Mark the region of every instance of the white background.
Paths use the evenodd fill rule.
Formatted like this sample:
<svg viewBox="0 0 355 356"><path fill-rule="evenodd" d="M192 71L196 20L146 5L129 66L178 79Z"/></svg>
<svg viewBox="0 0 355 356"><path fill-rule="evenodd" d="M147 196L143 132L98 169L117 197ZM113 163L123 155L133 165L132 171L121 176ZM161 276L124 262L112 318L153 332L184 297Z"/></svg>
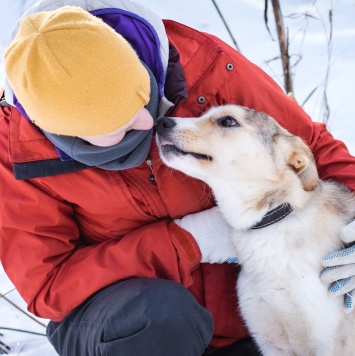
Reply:
<svg viewBox="0 0 355 356"><path fill-rule="evenodd" d="M329 131L337 138L345 142L353 155L355 154L355 111L353 106L355 102L355 0L281 0L282 11L285 16L285 27L289 30L290 47L293 63L302 55L302 59L294 69L294 88L296 100L301 104L314 88L319 88L304 107L314 121L322 121L324 110L322 98L327 67L330 63L329 81L327 87L328 102L330 109L330 119L327 126ZM282 86L282 74L280 61L273 61L269 66L266 62L279 55L278 42L272 39L264 23L264 0L216 0L229 25L242 53L252 61L260 66ZM169 18L206 32L212 33L234 46L212 2L208 0L141 0L140 2L150 8L163 18ZM26 355L37 355L41 353L47 356L56 355L44 337L0 330L5 335L1 340L17 346L15 354ZM7 45L7 36L13 24L26 8L34 2L30 0L0 0L0 57ZM0 299L0 327L13 327L44 333L45 329L18 311L3 299ZM0 267L0 293L4 294L14 288ZM330 8L333 13L332 52L328 60L328 42L330 27L328 17ZM17 292L13 291L6 296L25 310L25 304ZM270 2L268 14L270 30L273 38L277 39ZM2 84L4 73L0 59L0 82Z"/></svg>

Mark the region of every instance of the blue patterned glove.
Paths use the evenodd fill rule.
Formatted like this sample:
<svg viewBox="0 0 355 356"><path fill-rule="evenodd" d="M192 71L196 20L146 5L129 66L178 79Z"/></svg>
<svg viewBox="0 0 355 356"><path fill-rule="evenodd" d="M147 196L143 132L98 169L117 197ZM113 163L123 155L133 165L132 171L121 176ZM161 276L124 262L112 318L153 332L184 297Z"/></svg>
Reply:
<svg viewBox="0 0 355 356"><path fill-rule="evenodd" d="M341 238L346 244L353 243L351 246L329 254L323 259L323 265L325 268L321 274L321 281L324 283L331 283L329 290L329 294L334 297L343 296L345 312L349 313L354 309L355 301L355 282L355 219L353 222L343 227L341 234Z"/></svg>

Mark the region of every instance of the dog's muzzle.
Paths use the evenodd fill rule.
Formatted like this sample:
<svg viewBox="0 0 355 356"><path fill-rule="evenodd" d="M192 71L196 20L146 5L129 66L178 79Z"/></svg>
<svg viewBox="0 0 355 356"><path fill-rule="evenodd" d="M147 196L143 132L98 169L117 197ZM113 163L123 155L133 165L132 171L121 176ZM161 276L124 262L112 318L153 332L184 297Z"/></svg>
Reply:
<svg viewBox="0 0 355 356"><path fill-rule="evenodd" d="M197 159L202 160L212 161L212 157L199 153L188 151L181 149L175 141L173 135L174 130L177 126L176 120L169 117L165 117L157 121L156 130L158 139L157 141L161 151L161 153L166 159L171 155L178 155L182 156L186 155L190 155Z"/></svg>

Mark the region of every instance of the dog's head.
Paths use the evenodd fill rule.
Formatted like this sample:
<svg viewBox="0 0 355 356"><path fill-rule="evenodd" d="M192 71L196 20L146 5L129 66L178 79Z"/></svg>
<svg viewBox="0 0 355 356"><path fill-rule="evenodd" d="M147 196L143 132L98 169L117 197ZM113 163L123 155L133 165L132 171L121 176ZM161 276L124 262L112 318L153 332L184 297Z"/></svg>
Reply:
<svg viewBox="0 0 355 356"><path fill-rule="evenodd" d="M211 185L215 181L246 183L267 184L271 186L273 182L283 182L287 179L297 182L302 189L308 191L313 190L317 184L318 176L313 157L308 147L299 137L293 136L268 115L235 105L229 105L212 108L200 118L164 118L159 121L157 127L157 141L161 156L165 164L173 168L180 170L189 175L202 180Z"/></svg>

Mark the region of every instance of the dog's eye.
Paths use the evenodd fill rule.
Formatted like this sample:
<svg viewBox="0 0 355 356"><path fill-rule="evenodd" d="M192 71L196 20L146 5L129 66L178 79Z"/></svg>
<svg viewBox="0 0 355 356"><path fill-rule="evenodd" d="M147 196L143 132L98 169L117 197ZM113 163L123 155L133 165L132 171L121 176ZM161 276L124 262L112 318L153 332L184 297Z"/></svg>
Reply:
<svg viewBox="0 0 355 356"><path fill-rule="evenodd" d="M232 117L230 116L225 116L223 117L218 119L217 122L220 126L224 127L228 127L239 126L238 122Z"/></svg>

